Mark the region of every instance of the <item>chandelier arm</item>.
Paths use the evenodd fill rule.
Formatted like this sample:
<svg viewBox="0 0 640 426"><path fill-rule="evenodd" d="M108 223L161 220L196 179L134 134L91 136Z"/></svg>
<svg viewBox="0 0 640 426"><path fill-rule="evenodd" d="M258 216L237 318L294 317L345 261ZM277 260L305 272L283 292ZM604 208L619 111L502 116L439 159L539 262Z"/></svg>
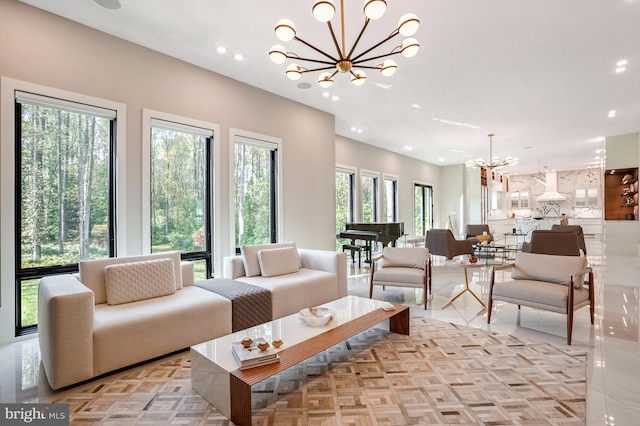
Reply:
<svg viewBox="0 0 640 426"><path fill-rule="evenodd" d="M335 63L336 62L339 60L333 57L329 54L314 46L300 38L296 36L294 39L295 40L307 46L328 58Z"/></svg>
<svg viewBox="0 0 640 426"><path fill-rule="evenodd" d="M380 70L380 67L378 66L360 65L358 63L358 68L368 69L379 70ZM355 63L354 65L356 65Z"/></svg>
<svg viewBox="0 0 640 426"><path fill-rule="evenodd" d="M401 53L401 51L394 51L396 52L391 51L393 52L372 57L364 58L357 61L352 61L353 64L356 65L363 67L361 64L365 62L383 58Z"/></svg>
<svg viewBox="0 0 640 426"><path fill-rule="evenodd" d="M299 72L301 73L313 72L320 71L329 70L334 69L335 71L335 66L332 64L331 66L318 68L310 69L304 69ZM332 78L338 71L336 70L331 76L330 78Z"/></svg>
<svg viewBox="0 0 640 426"><path fill-rule="evenodd" d="M331 21L327 21L327 24L333 41L337 52L340 58L340 60L345 59L344 56L343 52L340 47L338 42L334 31L332 26ZM338 62L337 59L336 62Z"/></svg>
<svg viewBox="0 0 640 426"><path fill-rule="evenodd" d="M400 33L399 32L396 28L389 36L373 46L358 55L352 59L352 62L357 60L368 53L385 43L393 38Z"/></svg>
<svg viewBox="0 0 640 426"><path fill-rule="evenodd" d="M355 41L348 54L345 58L350 58L353 54L353 53L357 46L371 19L367 18L366 18L363 26Z"/></svg>
<svg viewBox="0 0 640 426"><path fill-rule="evenodd" d="M330 67L335 67L335 62L331 61L326 61L317 59L294 56L296 57L291 57L297 60L311 62L319 64L324 64L332 66Z"/></svg>
<svg viewBox="0 0 640 426"><path fill-rule="evenodd" d="M344 0L340 0L341 10L341 27L342 35L341 33L342 41L342 46L341 55L343 56L342 60L347 58L344 58L344 54L346 50L345 35L345 20L344 15L345 11L344 4Z"/></svg>

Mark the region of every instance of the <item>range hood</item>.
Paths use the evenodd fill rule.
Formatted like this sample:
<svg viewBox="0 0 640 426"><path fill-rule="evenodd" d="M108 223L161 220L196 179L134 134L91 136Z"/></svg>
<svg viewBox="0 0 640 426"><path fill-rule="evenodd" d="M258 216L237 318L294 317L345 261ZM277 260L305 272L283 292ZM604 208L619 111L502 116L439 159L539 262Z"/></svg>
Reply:
<svg viewBox="0 0 640 426"><path fill-rule="evenodd" d="M546 189L544 193L537 198L536 202L544 202L563 201L567 198L561 194L557 190L557 172L547 172L545 175Z"/></svg>

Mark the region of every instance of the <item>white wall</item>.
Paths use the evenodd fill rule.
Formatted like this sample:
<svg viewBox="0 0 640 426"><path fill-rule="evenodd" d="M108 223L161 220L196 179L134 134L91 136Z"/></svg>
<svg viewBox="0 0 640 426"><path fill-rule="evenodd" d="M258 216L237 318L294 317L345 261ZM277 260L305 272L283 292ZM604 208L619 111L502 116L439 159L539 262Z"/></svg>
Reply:
<svg viewBox="0 0 640 426"><path fill-rule="evenodd" d="M333 116L97 31L18 2L2 0L0 4L0 76L116 102L126 105L126 150L117 154L126 158L126 215L117 219L128 228L125 243L126 254L142 253L142 172L142 109L146 108L217 124L221 133L215 137L221 151L215 166L220 169L220 204L214 212L217 226L220 251L216 253L216 270L221 272L220 259L231 252L232 244L228 230L233 225L229 213L229 131L233 128L282 139L282 170L283 240L295 240L300 247L334 250L335 244L335 193L334 189L335 153L335 125ZM13 338L14 296L13 266L13 223L3 223L0 228L3 265L0 274L0 342ZM13 175L2 170L0 175L5 187L12 188ZM2 200L12 199L13 195L2 192ZM2 139L1 144L12 144L13 140ZM12 122L1 122L0 126L13 126Z"/></svg>
<svg viewBox="0 0 640 426"><path fill-rule="evenodd" d="M411 158L391 151L385 150L341 136L336 136L335 145L335 164L359 170L379 172L382 179L385 174L396 176L398 180L398 191L399 221L404 222L405 233L415 235L413 219L413 212L414 182L433 186L434 192L434 220L437 225L443 222L441 211L439 210L440 200L442 196L440 189L440 167Z"/></svg>

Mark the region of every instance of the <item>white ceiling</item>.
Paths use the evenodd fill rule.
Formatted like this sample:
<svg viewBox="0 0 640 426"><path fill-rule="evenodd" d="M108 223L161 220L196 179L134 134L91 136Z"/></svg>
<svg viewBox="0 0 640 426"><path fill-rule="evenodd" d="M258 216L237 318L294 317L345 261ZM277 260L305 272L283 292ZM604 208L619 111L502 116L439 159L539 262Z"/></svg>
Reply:
<svg viewBox="0 0 640 426"><path fill-rule="evenodd" d="M366 85L355 88L343 74L327 92L340 98L336 101L326 98L316 82L318 73L307 73L296 83L285 78L286 64L272 64L266 52L278 42L272 29L280 18L289 18L296 24L298 36L327 50L332 46L327 26L314 20L310 12L314 1L286 0L120 0L121 9L109 10L90 0L20 0L34 6L141 45L335 115L337 134L440 165L457 164L480 157L489 159L489 133L494 133L493 155L520 157L520 164L502 169L506 172L535 173L541 165L553 170L575 170L597 165L596 152L604 143L597 138L640 131L640 0L418 0L388 1L387 13L379 20L371 22L360 45L363 49L386 37L396 26L400 16L410 11L418 15L422 24L416 36L421 45L418 55L410 59L395 55L399 68L393 77L384 77L369 69ZM352 43L363 22L362 0L346 0L347 45ZM284 46L302 56L311 56L310 50L292 41ZM402 41L398 37L377 51L384 54ZM617 60L627 59L626 72L615 73ZM224 56L215 52L219 45L229 49ZM245 57L240 63L232 58L237 52ZM614 118L607 117L610 110L618 112Z"/></svg>

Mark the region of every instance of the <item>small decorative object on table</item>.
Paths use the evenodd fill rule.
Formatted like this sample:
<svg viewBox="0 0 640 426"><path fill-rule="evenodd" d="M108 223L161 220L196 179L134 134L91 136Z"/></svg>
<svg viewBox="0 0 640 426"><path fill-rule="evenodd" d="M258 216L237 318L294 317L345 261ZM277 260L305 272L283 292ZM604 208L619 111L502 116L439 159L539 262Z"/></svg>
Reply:
<svg viewBox="0 0 640 426"><path fill-rule="evenodd" d="M469 258L469 262L473 264L477 262L478 260L479 259L475 256L470 256Z"/></svg>
<svg viewBox="0 0 640 426"><path fill-rule="evenodd" d="M299 311L298 316L301 322L313 327L318 327L323 326L329 323L335 316L335 311L332 309L324 307L312 307L310 308L306 308Z"/></svg>
<svg viewBox="0 0 640 426"><path fill-rule="evenodd" d="M275 351L263 337L259 337L247 347L245 345L245 341L250 338L246 338L239 342L232 342L232 352L241 369L242 370L272 363L279 362L279 357Z"/></svg>
<svg viewBox="0 0 640 426"><path fill-rule="evenodd" d="M476 237L481 244L486 245L489 241L491 238L491 236L489 235L483 234L481 235L477 235Z"/></svg>

